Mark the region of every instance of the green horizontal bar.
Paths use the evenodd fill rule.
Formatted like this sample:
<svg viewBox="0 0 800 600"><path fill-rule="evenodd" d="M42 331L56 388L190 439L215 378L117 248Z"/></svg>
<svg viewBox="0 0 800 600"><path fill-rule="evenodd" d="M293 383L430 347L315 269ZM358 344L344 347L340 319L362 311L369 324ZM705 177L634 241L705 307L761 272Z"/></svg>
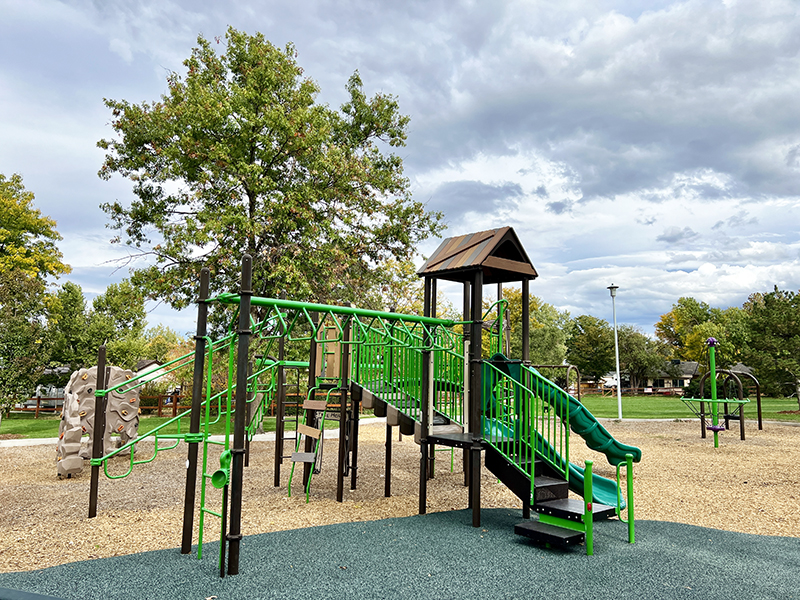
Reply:
<svg viewBox="0 0 800 600"><path fill-rule="evenodd" d="M539 521L543 523L552 525L578 532L586 532L586 525L582 522L573 521L550 515L543 514L539 513Z"/></svg>
<svg viewBox="0 0 800 600"><path fill-rule="evenodd" d="M251 305L275 307L285 309L304 310L315 312L323 312L372 318L380 318L392 320L412 322L431 325L438 325L449 327L453 325L455 321L415 315L409 315L398 313L385 312L358 308L319 304L279 299L259 297L253 296L251 300ZM220 302L224 304L240 304L240 295L231 293L224 293L210 300Z"/></svg>

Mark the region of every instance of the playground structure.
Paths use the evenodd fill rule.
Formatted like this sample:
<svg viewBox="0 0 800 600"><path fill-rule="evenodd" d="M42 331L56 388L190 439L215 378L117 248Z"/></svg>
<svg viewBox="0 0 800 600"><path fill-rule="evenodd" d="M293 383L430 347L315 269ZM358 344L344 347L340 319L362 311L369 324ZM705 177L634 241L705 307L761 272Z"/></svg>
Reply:
<svg viewBox="0 0 800 600"><path fill-rule="evenodd" d="M253 296L251 258L243 257L241 291L208 298L209 274L205 268L201 275L195 352L162 366L165 374L193 363L192 410L105 455L95 435L88 516L96 516L100 468L110 478L126 477L138 463L152 461L156 454L186 441L188 448L182 553L191 553L199 452L202 444L198 553L200 557L206 516L220 518L220 575L239 572L243 472L250 459L249 442L274 400L277 407L275 485L280 485L280 468L286 459L292 463L288 493L301 465L303 488L308 500L315 471L319 470L325 419L339 422L336 499L341 502L347 476L352 490L357 486L359 406L386 418L386 495L391 495L391 446L394 426L420 444L419 514L426 513L427 481L433 476L436 447L462 449L473 527L481 526L480 473L483 453L485 466L521 500L524 520L514 531L540 543L566 545L585 542L587 554L593 554L593 520L628 514L629 542L634 542L632 463L641 460L640 450L616 441L580 403L529 365L529 282L538 276L512 228L503 228L446 239L418 273L424 280L424 315L418 316ZM507 359L507 303L502 297L502 284L515 281L522 285L522 358ZM576 433L618 469L616 482L593 474L591 460L582 468L569 462L570 433ZM463 321L436 318L437 279L459 282L464 288ZM206 333L207 311L212 303L233 308L235 324L224 338L213 340ZM148 437L155 440L154 456L136 461L131 450L127 472L110 475L109 462ZM97 414L102 414L106 397L125 385L128 390L144 383L139 376L116 386L103 380L105 355L103 347L98 355ZM212 367L227 358L227 385L217 392L212 387ZM207 431L214 420L225 422L224 442L212 442ZM484 285L497 285L498 298L487 311L483 308ZM210 510L206 499L212 488L222 489L221 512ZM209 465L209 446L221 445L220 468ZM292 430L286 412L290 404L301 413ZM166 435L159 431L174 421L179 433ZM290 384L303 402L286 400ZM620 469L626 469L627 494L622 494ZM298 357L298 348L306 348L308 361L286 359ZM285 455L285 440L294 441L294 451ZM584 498L580 501L567 497L570 490ZM539 514L539 521L529 521L531 509ZM307 382L300 376L307 369Z"/></svg>
<svg viewBox="0 0 800 600"><path fill-rule="evenodd" d="M744 407L751 402L744 394L744 387L740 377L746 377L756 389L758 429L763 430L760 384L752 374L744 372L737 373L716 367L716 354L717 340L711 336L706 342L708 353L708 370L702 377L700 381L700 398L681 398L685 405L699 418L701 427L701 438L706 439L708 430L712 432L714 437L714 447L719 448L719 433L730 429L731 420L739 423L740 439L745 441L745 426ZM710 398L705 398L705 382L710 380ZM718 381L721 377L722 398L718 397ZM710 423L707 417L705 404L710 406ZM720 415L724 423L720 424ZM720 404L723 412L719 413Z"/></svg>
<svg viewBox="0 0 800 600"><path fill-rule="evenodd" d="M97 366L89 369L80 369L72 374L66 387L59 428L59 435L56 452L57 476L70 478L83 470L84 460L90 459L93 439L98 434L95 425L95 392L97 388ZM102 430L102 446L104 454L112 452L116 445L123 445L136 438L139 421L138 411L139 405L139 395L138 388L128 389L123 385L133 377L132 371L110 365L107 375L109 383L115 389L108 394L104 416L105 426ZM86 433L89 437L86 445L81 444ZM112 439L112 433L120 437Z"/></svg>

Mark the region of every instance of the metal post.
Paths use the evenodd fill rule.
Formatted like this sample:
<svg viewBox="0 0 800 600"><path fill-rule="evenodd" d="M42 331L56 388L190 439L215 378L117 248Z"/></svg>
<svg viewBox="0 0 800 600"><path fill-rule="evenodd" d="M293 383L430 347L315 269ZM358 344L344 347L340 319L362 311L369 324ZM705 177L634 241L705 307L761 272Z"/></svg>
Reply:
<svg viewBox="0 0 800 600"><path fill-rule="evenodd" d="M210 272L208 268L202 268L200 275L200 287L198 301L198 313L195 340L195 350L192 393L192 399L189 432L191 436L188 445L187 468L185 487L184 511L181 553L186 554L191 553L196 485L197 478L198 446L197 436L200 430L202 395L203 388L207 324L208 305L206 301L209 295L209 286Z"/></svg>
<svg viewBox="0 0 800 600"><path fill-rule="evenodd" d="M466 374L469 373L469 364L470 358L468 350L470 337L471 333L469 321L471 316L470 301L471 297L470 290L470 282L466 280L463 284L463 307L462 320L465 322L462 329L464 345L464 360L467 367ZM462 452L462 462L464 474L464 486L468 488L471 474L470 453L469 448L464 448ZM463 400L463 414L468 424L469 419L469 398L465 392ZM464 386L464 390L468 389L467 380L469 375L465 375ZM471 495L468 491L469 501L468 505L471 509Z"/></svg>
<svg viewBox="0 0 800 600"><path fill-rule="evenodd" d="M472 325L470 331L470 397L469 402L471 443L470 452L470 505L472 509L472 523L473 527L479 527L481 522L480 509L480 488L482 424L481 414L482 390L481 372L482 366L481 360L482 354L482 311L483 275L482 269L475 272L471 288L471 317Z"/></svg>
<svg viewBox="0 0 800 600"><path fill-rule="evenodd" d="M622 412L621 385L618 336L617 323L615 305L616 290L620 287L613 284L607 288L610 292L612 300L612 306L614 329L615 351L616 364L617 386L618 419L622 420L623 417Z"/></svg>
<svg viewBox="0 0 800 600"><path fill-rule="evenodd" d="M95 395L95 407L92 454L94 460L101 459L104 453L103 442L106 424L105 413L105 394L101 396ZM89 518L94 518L97 513L100 465L94 463L91 468L89 511ZM103 344L98 351L98 359L95 391L105 389L106 353L106 348Z"/></svg>
<svg viewBox="0 0 800 600"><path fill-rule="evenodd" d="M238 332L236 400L233 446L231 450L232 458L230 512L230 528L227 537L229 542L228 575L238 575L241 533L244 446L247 393L248 357L251 332L250 327L250 313L252 290L252 258L246 254L242 260L241 283Z"/></svg>
<svg viewBox="0 0 800 600"><path fill-rule="evenodd" d="M709 373L711 389L711 403L712 419L714 438L714 447L719 448L719 439L717 427L718 425L718 408L717 399L716 376L715 351L716 341L714 338L708 338L707 343L709 347Z"/></svg>
<svg viewBox="0 0 800 600"><path fill-rule="evenodd" d="M420 448L421 453L420 462L419 497L419 514L427 514L427 489L429 454L428 436L430 423L429 416L429 404L432 400L429 396L429 383L431 375L430 368L430 351L422 351L421 394L421 425ZM432 302L431 298L432 292L432 277L425 277L424 284L424 316L430 316ZM430 342L426 328L425 339L423 343L423 347L429 347Z"/></svg>
<svg viewBox="0 0 800 600"><path fill-rule="evenodd" d="M530 364L530 309L529 286L529 279L523 279L522 284L522 359L525 364Z"/></svg>
<svg viewBox="0 0 800 600"><path fill-rule="evenodd" d="M347 421L347 404L349 380L349 351L350 347L349 343L351 324L348 317L343 329L343 336L340 345L341 358L340 363L339 385L340 391L339 428L340 429L339 444L336 500L343 503L343 496L346 458L348 452L346 435Z"/></svg>
<svg viewBox="0 0 800 600"><path fill-rule="evenodd" d="M385 458L385 487L384 494L386 498L391 497L391 471L392 449L392 426L387 424L386 427L386 432L385 447L386 451Z"/></svg>

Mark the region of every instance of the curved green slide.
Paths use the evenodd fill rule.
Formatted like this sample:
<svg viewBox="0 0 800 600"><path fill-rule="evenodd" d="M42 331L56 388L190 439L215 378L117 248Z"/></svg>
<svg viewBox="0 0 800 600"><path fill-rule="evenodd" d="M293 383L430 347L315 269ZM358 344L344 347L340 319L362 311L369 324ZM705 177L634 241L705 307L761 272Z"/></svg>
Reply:
<svg viewBox="0 0 800 600"><path fill-rule="evenodd" d="M523 365L517 361L508 361L501 354L492 358L493 364L521 384L522 370L527 370L530 374L526 382L541 397L553 407L563 423L569 418L570 429L584 439L588 447L605 455L609 463L614 466L626 463L626 454L631 454L635 463L641 461L641 450L634 446L624 444L615 439L579 401L540 374L537 370ZM592 473L593 497L591 501L613 506L617 505L618 489L616 482ZM584 469L569 462L569 486L572 491L583 496ZM565 461L537 432L535 443L541 454L554 455L558 461ZM549 445L546 453L540 450Z"/></svg>

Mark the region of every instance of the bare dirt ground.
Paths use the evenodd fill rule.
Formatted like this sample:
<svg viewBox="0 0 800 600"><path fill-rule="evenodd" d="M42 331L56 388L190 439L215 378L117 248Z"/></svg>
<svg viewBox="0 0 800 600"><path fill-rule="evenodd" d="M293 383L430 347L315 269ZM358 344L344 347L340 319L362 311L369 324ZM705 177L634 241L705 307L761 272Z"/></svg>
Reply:
<svg viewBox="0 0 800 600"><path fill-rule="evenodd" d="M33 570L69 562L180 546L186 457L186 446L160 453L152 462L136 466L131 476L116 481L101 477L98 516L88 520L89 468L73 479L56 479L55 446L0 447L0 572ZM800 537L800 428L767 423L763 432L748 424L747 441L739 441L738 429L721 434L720 448L714 450L712 438L700 439L698 422L667 422L607 421L603 423L616 439L643 449L643 460L634 467L636 519L663 520L756 534ZM290 466L287 460L281 470L281 487L274 487L274 442L253 442L250 465L245 471L242 533L246 535L342 522L363 521L418 514L419 449L409 437L393 443L392 498L384 498L384 426L363 425L360 432L358 487L352 492L347 481L344 503L335 502L336 479L334 469L338 440L326 441L323 471L313 479L310 503L306 503L301 488L301 474L294 479L292 498L286 497ZM467 508L460 451L455 452L454 471L450 473L450 451L437 453L436 477L428 485L428 512ZM518 500L484 468L482 507L521 507ZM574 435L570 460L579 464L592 457L596 474L614 478L615 471L602 456L585 449L579 437ZM207 516L204 541L219 539L219 519ZM209 486L209 508L219 510L221 493ZM138 461L152 455L153 444L143 443L136 456ZM128 460L122 457L111 466L111 474L125 472ZM218 453L209 459L216 466Z"/></svg>

